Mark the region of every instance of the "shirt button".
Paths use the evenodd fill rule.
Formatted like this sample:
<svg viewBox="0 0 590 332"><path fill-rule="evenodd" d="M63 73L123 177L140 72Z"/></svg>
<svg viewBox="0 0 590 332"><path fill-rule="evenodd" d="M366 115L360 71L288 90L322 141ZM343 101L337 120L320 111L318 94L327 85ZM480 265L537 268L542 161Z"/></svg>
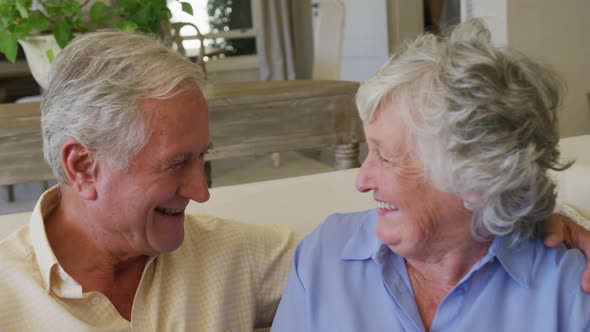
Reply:
<svg viewBox="0 0 590 332"><path fill-rule="evenodd" d="M458 288L456 291L457 294L460 295L464 295L465 293L465 289L463 288Z"/></svg>
<svg viewBox="0 0 590 332"><path fill-rule="evenodd" d="M95 298L94 296L91 300L91 302L94 306L95 305L99 304L101 300L100 299L97 295Z"/></svg>

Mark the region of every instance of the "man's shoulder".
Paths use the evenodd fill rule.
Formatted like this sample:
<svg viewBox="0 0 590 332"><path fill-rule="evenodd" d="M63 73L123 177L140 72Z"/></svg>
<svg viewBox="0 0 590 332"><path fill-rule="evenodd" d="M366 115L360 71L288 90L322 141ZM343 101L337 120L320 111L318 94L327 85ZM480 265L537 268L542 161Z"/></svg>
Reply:
<svg viewBox="0 0 590 332"><path fill-rule="evenodd" d="M300 236L288 227L280 224L264 225L250 223L226 219L210 215L202 214L189 214L186 218L185 230L187 233L187 240L203 244L208 243L213 246L220 245L225 247L230 246L250 246L268 243L278 243L286 241L299 241Z"/></svg>
<svg viewBox="0 0 590 332"><path fill-rule="evenodd" d="M0 301L3 305L0 306L0 312L4 304L9 304L14 305L25 291L34 291L30 289L34 285L39 285L39 272L34 253L30 240L28 224L6 237L0 243Z"/></svg>
<svg viewBox="0 0 590 332"><path fill-rule="evenodd" d="M187 227L192 231L197 231L207 233L211 233L207 235L215 235L226 236L225 232L234 233L238 233L244 235L256 235L262 233L281 231L292 231L289 227L278 224L265 225L228 219L206 214L187 214L186 221Z"/></svg>
<svg viewBox="0 0 590 332"><path fill-rule="evenodd" d="M4 266L6 263L24 262L28 263L32 261L32 257L34 253L30 238L29 226L27 223L0 241L0 264Z"/></svg>

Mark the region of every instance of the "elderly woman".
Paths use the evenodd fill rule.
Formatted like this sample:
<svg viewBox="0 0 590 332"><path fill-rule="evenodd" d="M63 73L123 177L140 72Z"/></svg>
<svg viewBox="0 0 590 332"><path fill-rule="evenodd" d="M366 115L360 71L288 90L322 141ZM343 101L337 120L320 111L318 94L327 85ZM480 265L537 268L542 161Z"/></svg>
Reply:
<svg viewBox="0 0 590 332"><path fill-rule="evenodd" d="M355 187L362 192L372 191L378 209L366 212L332 215L297 247L294 266L273 325L275 331L590 331L590 295L585 294L578 284L585 266L585 259L579 251L545 247L534 235L555 208L555 186L547 170L562 170L568 166L559 163L557 116L561 86L549 71L522 55L492 46L489 31L476 19L458 27L446 39L427 34L420 37L403 52L395 56L376 75L361 86L357 96L357 104L364 123L369 152L359 172Z"/></svg>

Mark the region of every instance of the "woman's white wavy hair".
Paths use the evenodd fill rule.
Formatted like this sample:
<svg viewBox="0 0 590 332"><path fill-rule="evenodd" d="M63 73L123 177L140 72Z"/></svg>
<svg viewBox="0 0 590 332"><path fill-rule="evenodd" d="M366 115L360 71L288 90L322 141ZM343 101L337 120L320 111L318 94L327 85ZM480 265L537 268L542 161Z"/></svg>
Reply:
<svg viewBox="0 0 590 332"><path fill-rule="evenodd" d="M56 58L50 69L48 88L44 93L41 105L44 156L60 183L64 184L68 183L60 158L61 149L65 141L70 137L77 139L80 143L95 153L98 158L104 158L112 168L125 170L138 152L143 148L148 138L147 113L138 111L137 106L139 100L145 98L167 99L195 86L184 82L191 82L200 87L203 81L203 76L198 66L183 56L172 51L149 36L127 32L97 32L82 35L74 39Z"/></svg>
<svg viewBox="0 0 590 332"><path fill-rule="evenodd" d="M356 98L357 107L364 122L370 121L376 111L394 104L410 134L409 149L423 164L423 176L441 190L456 194L464 199L466 207L474 211L473 231L476 238L483 240L499 235L510 235L513 245L533 235L538 223L546 221L554 209L556 193L554 183L547 173L548 169L563 170L570 166L559 163L557 115L564 87L557 76L550 70L521 54L492 45L489 31L480 20L474 19L456 27L448 36L439 37L426 33L391 58L376 75L361 85Z"/></svg>

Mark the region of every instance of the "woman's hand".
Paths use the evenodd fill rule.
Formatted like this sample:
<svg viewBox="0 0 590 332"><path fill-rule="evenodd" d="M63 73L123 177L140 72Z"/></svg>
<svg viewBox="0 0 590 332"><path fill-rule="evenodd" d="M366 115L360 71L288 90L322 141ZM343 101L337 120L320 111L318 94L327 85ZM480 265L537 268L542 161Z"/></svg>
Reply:
<svg viewBox="0 0 590 332"><path fill-rule="evenodd" d="M554 213L551 217L547 225L544 241L546 246L553 247L563 244L569 248L576 248L583 252L587 260L586 268L582 276L581 285L585 292L590 293L590 231L584 228L567 216L559 213Z"/></svg>

